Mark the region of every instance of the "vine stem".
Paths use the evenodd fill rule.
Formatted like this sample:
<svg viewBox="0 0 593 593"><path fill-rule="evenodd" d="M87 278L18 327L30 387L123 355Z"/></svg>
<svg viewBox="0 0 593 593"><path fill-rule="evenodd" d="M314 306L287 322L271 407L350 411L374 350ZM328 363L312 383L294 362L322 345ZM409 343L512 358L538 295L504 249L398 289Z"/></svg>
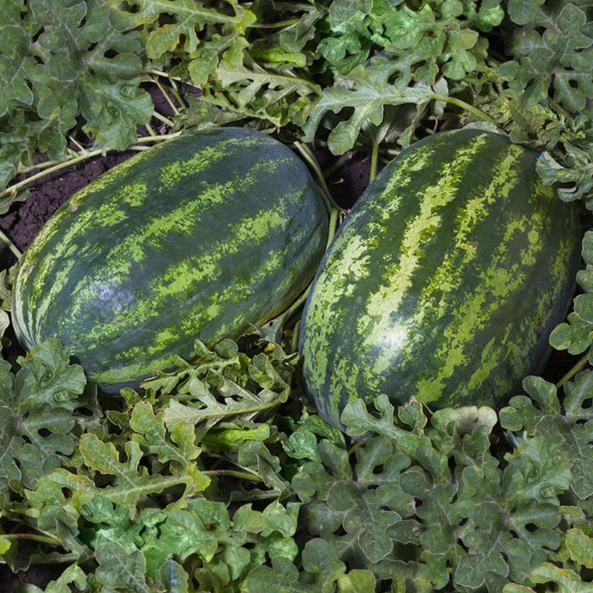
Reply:
<svg viewBox="0 0 593 593"><path fill-rule="evenodd" d="M457 106L475 115L485 121L497 127L498 127L497 121L479 109L461 100L454 97L450 97L436 94L432 94L429 98L433 100L446 102Z"/></svg>
<svg viewBox="0 0 593 593"><path fill-rule="evenodd" d="M296 323L293 329L293 334L291 342L291 352L297 352L298 348L298 341L300 332L301 320L299 319Z"/></svg>
<svg viewBox="0 0 593 593"><path fill-rule="evenodd" d="M161 114L155 110L152 115L157 119L164 123L168 126L172 128L175 126L174 122L165 116Z"/></svg>
<svg viewBox="0 0 593 593"><path fill-rule="evenodd" d="M44 558L42 557L35 560L35 565L54 565L54 567L57 563L64 564L75 563L80 565L85 563L93 557L89 555L81 557L78 553L74 552L73 553L63 554L59 555L59 559L54 558L56 557ZM7 560L0 560L0 565L7 565Z"/></svg>
<svg viewBox="0 0 593 593"><path fill-rule="evenodd" d="M29 540L52 545L61 545L61 542L57 539L50 536L46 536L34 534L26 533L19 533L15 534L3 534L3 537L10 539L21 540Z"/></svg>
<svg viewBox="0 0 593 593"><path fill-rule="evenodd" d="M558 103L552 99L549 99L550 104L558 111L567 119L571 119L571 115Z"/></svg>
<svg viewBox="0 0 593 593"><path fill-rule="evenodd" d="M70 136L69 137L70 141L76 146L81 153L84 153L86 150L74 137Z"/></svg>
<svg viewBox="0 0 593 593"><path fill-rule="evenodd" d="M555 384L558 389L571 379L587 364L588 360L588 352Z"/></svg>
<svg viewBox="0 0 593 593"><path fill-rule="evenodd" d="M182 78L173 76L163 71L155 69L151 69L149 72L152 74L166 78L182 82Z"/></svg>
<svg viewBox="0 0 593 593"><path fill-rule="evenodd" d="M164 141L175 138L181 135L181 131L166 134L156 135L152 137L142 137L137 139L136 143L150 142L155 141Z"/></svg>
<svg viewBox="0 0 593 593"><path fill-rule="evenodd" d="M1 191L0 192L0 198L4 197L41 178L54 172L71 166L85 160L112 150L108 148L102 148L91 151L88 151L76 157L60 162L48 161L53 163L48 167L46 163L42 163L30 169L38 168L42 168L43 170ZM131 146L130 149L134 149L134 147L145 142L162 141L168 140L179 136L181 132L144 137L137 140L136 145Z"/></svg>
<svg viewBox="0 0 593 593"><path fill-rule="evenodd" d="M179 110L169 96L164 87L158 79L159 78L153 78L154 83L156 84L160 91L163 96L171 108L175 115L179 115Z"/></svg>
<svg viewBox="0 0 593 593"><path fill-rule="evenodd" d="M184 100L181 96L180 92L178 90L178 86L175 80L173 79L169 79L170 85L170 90L178 102L181 108L184 109L188 106Z"/></svg>
<svg viewBox="0 0 593 593"><path fill-rule="evenodd" d="M250 480L252 481L263 482L263 479L259 475L249 472L244 472L236 470L224 469L218 470L210 470L201 472L207 475L224 476L237 477L237 478Z"/></svg>
<svg viewBox="0 0 593 593"><path fill-rule="evenodd" d="M243 408L238 410L210 412L200 412L200 418L225 418L230 416L234 416L261 412L276 407L282 403L278 398L264 404Z"/></svg>
<svg viewBox="0 0 593 593"><path fill-rule="evenodd" d="M20 251L16 246L8 237L5 233L0 230L0 240L2 240L16 257L18 259L22 258L22 254Z"/></svg>
<svg viewBox="0 0 593 593"><path fill-rule="evenodd" d="M53 160L49 160L19 169L18 174L24 174L37 169L41 169L49 167L59 163L61 161Z"/></svg>
<svg viewBox="0 0 593 593"><path fill-rule="evenodd" d="M97 150L87 152L77 157L72 158L48 168L21 181L0 192L0 197L7 195L42 177L50 174L54 172L70 166L87 159L102 154L103 150L101 149L95 149Z"/></svg>
<svg viewBox="0 0 593 593"><path fill-rule="evenodd" d="M366 438L362 438L358 440L348 449L348 453L349 457L351 455L358 449L368 441L368 439Z"/></svg>
<svg viewBox="0 0 593 593"><path fill-rule="evenodd" d="M329 228L328 237L325 251L327 251L336 233L338 216L339 213L337 209L333 209L330 215Z"/></svg>
<svg viewBox="0 0 593 593"><path fill-rule="evenodd" d="M329 167L322 173L325 179L329 178L330 176L338 170L352 158L351 152L347 152L347 153L343 155L339 158Z"/></svg>
<svg viewBox="0 0 593 593"><path fill-rule="evenodd" d="M377 173L377 169L379 152L379 142L376 138L373 142L371 158L370 172L369 177L369 182L372 182L375 178Z"/></svg>
<svg viewBox="0 0 593 593"><path fill-rule="evenodd" d="M259 29L264 29L279 28L291 26L299 23L300 19L298 18L294 18L292 19L288 19L283 21L279 21L274 23L264 23L253 25L252 28Z"/></svg>
<svg viewBox="0 0 593 593"><path fill-rule="evenodd" d="M336 209L340 212L345 210L339 206L332 197L326 182L322 171L316 158L308 146L297 141L294 143L297 149L309 165L313 170L324 194L332 208Z"/></svg>
<svg viewBox="0 0 593 593"><path fill-rule="evenodd" d="M290 319L290 318L294 313L306 300L309 293L311 289L311 283L297 300L293 304L285 313L284 316L286 320Z"/></svg>

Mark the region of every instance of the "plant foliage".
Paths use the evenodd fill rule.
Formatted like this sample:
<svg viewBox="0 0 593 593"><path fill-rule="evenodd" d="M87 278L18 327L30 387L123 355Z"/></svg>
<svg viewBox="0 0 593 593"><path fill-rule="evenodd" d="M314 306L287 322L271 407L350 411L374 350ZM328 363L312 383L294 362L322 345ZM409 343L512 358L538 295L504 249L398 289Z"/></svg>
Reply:
<svg viewBox="0 0 593 593"><path fill-rule="evenodd" d="M295 358L263 341L246 349L226 340L215 352L203 347L198 361L146 383L144 397L128 389L120 403L99 401L77 365L68 364L68 351L55 342L45 343L20 360L16 373L4 362L2 383L6 401L3 438L4 462L0 469L3 490L1 555L13 570L25 570L34 562L61 562L70 567L46 591L60 591L72 584L82 591L150 592L155 591L249 591L358 592L380 590L525 592L543 582L582 588L593 564L593 538L588 518L593 498L590 411L585 404L593 398L593 373L586 370L564 385L563 399L553 385L533 376L524 380L525 395L514 397L498 416L491 408L444 409L430 415L415 399L396 409L381 395L372 414L361 401L347 405L342 418L352 442L308 410L300 401L284 402ZM242 395L230 400L220 386L230 381ZM261 404L259 413L244 410L244 399ZM271 403L280 407L274 420L267 418Z"/></svg>
<svg viewBox="0 0 593 593"><path fill-rule="evenodd" d="M248 125L274 129L290 137L329 143L330 150L337 154L378 141L396 152L424 133L426 119L454 127L486 119L491 127L510 134L514 140L543 150L539 171L547 183L561 183L560 195L566 200L584 198L592 188L591 120L593 36L591 5L587 0L486 0L361 1L339 0L293 3L262 0L247 4L232 0L169 0L162 2L143 0L59 0L8 0L0 42L0 187L5 186L17 172L30 170L37 152L57 160L67 157L69 135L81 127L92 142L103 148L124 149L137 139L137 124L148 124L155 109L143 83L157 75L200 88L200 100L192 99L192 113L174 121L178 127L241 120ZM392 108L402 104L415 106L413 110Z"/></svg>

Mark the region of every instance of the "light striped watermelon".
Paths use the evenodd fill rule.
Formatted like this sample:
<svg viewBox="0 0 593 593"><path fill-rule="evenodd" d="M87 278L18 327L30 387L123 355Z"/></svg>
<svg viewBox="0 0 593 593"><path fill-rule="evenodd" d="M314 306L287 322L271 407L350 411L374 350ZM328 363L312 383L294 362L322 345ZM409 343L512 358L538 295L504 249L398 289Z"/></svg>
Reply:
<svg viewBox="0 0 593 593"><path fill-rule="evenodd" d="M578 215L574 206L560 202L553 189L542 186L535 172L536 153L511 144L505 136L471 130L436 134L410 148L388 166L369 187L340 230L325 257L306 305L300 338L304 381L309 395L327 421L339 426L339 415L347 403L361 397L368 401L384 392L397 404L413 396L435 407L481 404L494 405L513 392L522 376L538 369L546 355L549 332L564 316L572 293L578 261Z"/></svg>
<svg viewBox="0 0 593 593"><path fill-rule="evenodd" d="M176 354L191 359L196 337L210 346L225 337L233 337L278 315L301 293L313 277L323 253L328 230L328 216L323 197L307 169L290 149L264 134L235 127L188 134L139 154L88 185L58 210L29 247L21 263L14 289L13 318L18 339L27 348L53 336L68 344L90 378L111 392L124 385L137 385L140 380L172 365Z"/></svg>

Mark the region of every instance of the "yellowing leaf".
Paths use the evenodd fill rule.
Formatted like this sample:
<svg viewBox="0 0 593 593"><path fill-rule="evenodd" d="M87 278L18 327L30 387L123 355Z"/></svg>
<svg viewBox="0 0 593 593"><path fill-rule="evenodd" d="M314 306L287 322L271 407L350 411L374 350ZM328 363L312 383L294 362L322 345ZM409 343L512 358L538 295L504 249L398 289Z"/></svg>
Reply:
<svg viewBox="0 0 593 593"><path fill-rule="evenodd" d="M593 539L587 535L581 530L576 528L574 528L567 531L565 543L570 555L571 559L577 563L582 565L589 569L593 568Z"/></svg>

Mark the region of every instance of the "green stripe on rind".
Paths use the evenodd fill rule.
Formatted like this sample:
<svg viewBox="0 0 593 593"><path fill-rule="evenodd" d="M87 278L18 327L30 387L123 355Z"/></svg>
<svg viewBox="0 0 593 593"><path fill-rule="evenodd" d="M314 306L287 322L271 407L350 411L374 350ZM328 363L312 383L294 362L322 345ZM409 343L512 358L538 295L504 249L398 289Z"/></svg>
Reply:
<svg viewBox="0 0 593 593"><path fill-rule="evenodd" d="M432 405L494 404L509 395L523 376L537 368L545 356L549 331L565 314L578 261L577 210L557 200L552 189L541 186L534 169L536 154L511 144L502 136L472 131L437 134L406 151L373 182L338 233L317 274L304 313L300 339L304 379L308 394L326 420L339 426L339 413L347 403L361 397L369 401L382 392L398 404L413 396Z"/></svg>
<svg viewBox="0 0 593 593"><path fill-rule="evenodd" d="M123 384L134 384L159 369L169 368L176 355L191 358L196 337L209 344L237 335L278 315L304 290L316 270L326 242L328 222L323 198L304 164L288 148L265 135L237 128L190 134L142 153L90 184L56 212L26 252L20 267L14 291L14 319L19 339L28 347L54 335L70 346L90 377L114 389Z"/></svg>

